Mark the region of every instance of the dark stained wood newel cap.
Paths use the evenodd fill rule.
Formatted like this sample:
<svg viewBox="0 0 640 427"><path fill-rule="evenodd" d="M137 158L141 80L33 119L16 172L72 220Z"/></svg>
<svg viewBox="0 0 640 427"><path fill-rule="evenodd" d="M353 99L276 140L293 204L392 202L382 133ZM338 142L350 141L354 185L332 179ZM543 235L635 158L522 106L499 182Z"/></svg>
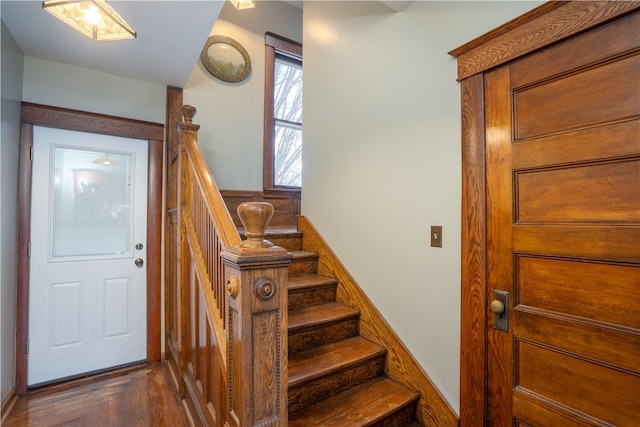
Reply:
<svg viewBox="0 0 640 427"><path fill-rule="evenodd" d="M268 248L273 247L273 244L264 238L266 234L266 229L273 215L274 210L273 205L267 202L244 202L238 206L237 211L241 221L246 231L244 235L248 238L238 246L246 248Z"/></svg>
<svg viewBox="0 0 640 427"><path fill-rule="evenodd" d="M182 105L181 109L183 116L185 122L190 123L191 123L197 111L197 110L194 106L188 105Z"/></svg>

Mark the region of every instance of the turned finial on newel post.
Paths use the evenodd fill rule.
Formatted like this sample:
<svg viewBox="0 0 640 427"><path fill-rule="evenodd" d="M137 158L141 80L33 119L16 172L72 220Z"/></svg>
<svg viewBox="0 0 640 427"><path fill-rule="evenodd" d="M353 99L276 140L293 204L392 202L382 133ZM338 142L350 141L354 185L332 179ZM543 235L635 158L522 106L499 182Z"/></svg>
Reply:
<svg viewBox="0 0 640 427"><path fill-rule="evenodd" d="M197 111L195 107L190 105L183 105L181 108L182 113L183 117L183 121L188 123L192 123L192 120L195 115Z"/></svg>
<svg viewBox="0 0 640 427"><path fill-rule="evenodd" d="M179 129L185 134L194 136L197 144L197 132L201 125L194 124L192 120L195 115L197 111L195 107L190 105L183 105L181 108L183 119L178 125Z"/></svg>
<svg viewBox="0 0 640 427"><path fill-rule="evenodd" d="M266 234L266 229L273 215L274 209L272 204L265 202L245 202L238 206L237 211L241 221L245 229L245 236L248 238L240 244L239 247L246 248L270 248L274 245L264 238Z"/></svg>

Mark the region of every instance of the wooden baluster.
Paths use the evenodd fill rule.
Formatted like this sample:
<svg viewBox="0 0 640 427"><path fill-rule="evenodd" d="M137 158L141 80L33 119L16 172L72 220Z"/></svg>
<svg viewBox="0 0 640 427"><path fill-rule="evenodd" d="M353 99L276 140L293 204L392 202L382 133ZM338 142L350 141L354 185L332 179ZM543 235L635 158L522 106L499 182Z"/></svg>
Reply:
<svg viewBox="0 0 640 427"><path fill-rule="evenodd" d="M287 270L291 257L285 249L275 246L264 239L266 227L273 213L273 207L270 203L252 202L239 205L238 213L246 229L247 240L234 247L226 249L222 254L225 266L225 275L229 296L229 323L227 331L228 345L228 402L227 422L232 426L287 426Z"/></svg>

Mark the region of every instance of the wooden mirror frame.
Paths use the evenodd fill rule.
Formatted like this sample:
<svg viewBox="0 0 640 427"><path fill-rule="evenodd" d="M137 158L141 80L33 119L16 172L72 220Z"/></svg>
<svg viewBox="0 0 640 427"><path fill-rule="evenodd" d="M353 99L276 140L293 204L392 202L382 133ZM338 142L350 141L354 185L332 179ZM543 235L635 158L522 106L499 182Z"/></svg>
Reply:
<svg viewBox="0 0 640 427"><path fill-rule="evenodd" d="M219 79L228 82L239 82L245 80L249 75L251 71L251 61L248 53L240 43L230 37L219 35L215 35L209 37L202 50L200 58L204 66L209 73ZM244 68L238 73L227 73L220 69L213 63L209 54L209 49L215 44L224 44L235 50L242 56L244 63Z"/></svg>

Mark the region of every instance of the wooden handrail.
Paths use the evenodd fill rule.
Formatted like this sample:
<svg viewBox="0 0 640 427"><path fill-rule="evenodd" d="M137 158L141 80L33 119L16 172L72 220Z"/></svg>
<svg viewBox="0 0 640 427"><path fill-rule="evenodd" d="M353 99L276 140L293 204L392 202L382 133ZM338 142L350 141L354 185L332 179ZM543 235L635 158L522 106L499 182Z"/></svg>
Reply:
<svg viewBox="0 0 640 427"><path fill-rule="evenodd" d="M223 199L197 144L197 132L199 125L193 124L192 119L195 109L189 106L183 106L183 113L186 120L180 124L183 140L183 146L187 153L193 165L193 170L203 197L211 214L218 231L222 245L225 247L230 247L238 245L241 241L240 236L227 209Z"/></svg>
<svg viewBox="0 0 640 427"><path fill-rule="evenodd" d="M179 124L181 135L179 162L178 210L179 244L177 268L178 291L171 295L180 301L167 302L177 308L180 327L178 371L181 389L197 424L215 426L286 425L287 325L287 270L291 257L286 251L264 240L264 233L274 207L267 203L248 203L237 210L247 232L248 240L242 241L197 144L198 125L191 122L196 108L183 106L184 121Z"/></svg>
<svg viewBox="0 0 640 427"><path fill-rule="evenodd" d="M203 292L202 296L210 308L212 327L216 340L222 367L226 366L226 305L225 301L226 287L223 275L223 266L220 255L225 248L239 244L241 240L237 230L223 202L216 185L197 145L197 132L199 125L193 124L192 119L196 109L185 105L183 112L185 120L180 125L182 132L182 147L180 167L180 186L179 190L181 234L186 238L181 238L187 247L181 253L186 254L186 250L190 250L190 255L187 259L192 259L200 285L204 281L211 292Z"/></svg>

